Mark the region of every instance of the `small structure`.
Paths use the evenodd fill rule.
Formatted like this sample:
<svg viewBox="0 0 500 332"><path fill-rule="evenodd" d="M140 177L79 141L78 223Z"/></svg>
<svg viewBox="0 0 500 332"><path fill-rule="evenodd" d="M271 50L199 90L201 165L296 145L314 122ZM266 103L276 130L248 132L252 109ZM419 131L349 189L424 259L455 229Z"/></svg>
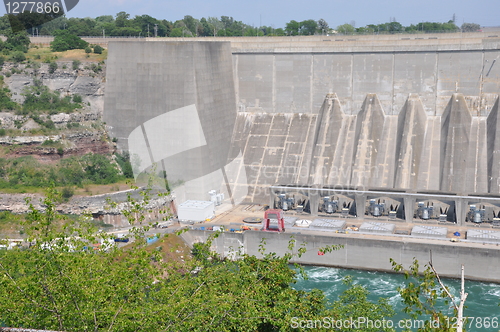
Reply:
<svg viewBox="0 0 500 332"><path fill-rule="evenodd" d="M393 224L388 223L368 222L364 222L359 228L360 233L361 232L369 233L386 234L393 234L395 229L395 225Z"/></svg>
<svg viewBox="0 0 500 332"><path fill-rule="evenodd" d="M305 219L295 220L295 226L298 227L306 228L309 227L312 222L313 221Z"/></svg>
<svg viewBox="0 0 500 332"><path fill-rule="evenodd" d="M273 209L265 211L264 220L264 222L262 230L265 231L284 232L285 230L285 223L283 214L283 210L277 209Z"/></svg>
<svg viewBox="0 0 500 332"><path fill-rule="evenodd" d="M447 232L448 232L446 227L441 227L422 225L418 225L413 227L411 232L411 236L415 236L429 238L446 238L447 236Z"/></svg>
<svg viewBox="0 0 500 332"><path fill-rule="evenodd" d="M309 227L310 229L321 230L334 231L338 231L344 229L346 223L344 220L322 219L315 219L311 224Z"/></svg>
<svg viewBox="0 0 500 332"><path fill-rule="evenodd" d="M477 242L491 242L500 243L500 231L496 230L468 230L466 234L468 234L466 236L467 240Z"/></svg>
<svg viewBox="0 0 500 332"><path fill-rule="evenodd" d="M201 222L212 219L215 215L215 206L214 202L210 201L205 201L189 200L179 205L178 210L178 218L180 222L190 222L188 221L197 222Z"/></svg>

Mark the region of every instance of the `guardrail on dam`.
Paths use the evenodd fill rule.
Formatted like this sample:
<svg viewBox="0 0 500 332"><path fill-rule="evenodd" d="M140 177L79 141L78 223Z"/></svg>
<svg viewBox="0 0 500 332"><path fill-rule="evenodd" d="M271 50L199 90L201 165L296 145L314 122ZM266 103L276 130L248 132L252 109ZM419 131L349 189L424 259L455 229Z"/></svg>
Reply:
<svg viewBox="0 0 500 332"><path fill-rule="evenodd" d="M196 103L202 127L219 136L226 131L233 132L227 161L238 161L239 169L224 175L227 191L244 193L246 201L268 203L268 185L279 184L293 184L311 186L355 186L359 188L392 188L410 190L435 190L463 194L500 194L500 127L498 97L500 89L500 37L481 34L447 35L402 35L338 40L334 37L316 36L312 38L235 38L219 52L220 57L205 61L199 54L209 54L201 50L216 42L174 42L170 41L110 43L104 117L121 147L127 147L127 139L132 129L160 114ZM215 83L208 94L198 95L209 87L211 78ZM215 171L220 163L216 163L209 169ZM220 132L213 129L224 123ZM182 56L173 56L182 48ZM197 46L186 51L188 44ZM232 68L227 67L232 55Z"/></svg>

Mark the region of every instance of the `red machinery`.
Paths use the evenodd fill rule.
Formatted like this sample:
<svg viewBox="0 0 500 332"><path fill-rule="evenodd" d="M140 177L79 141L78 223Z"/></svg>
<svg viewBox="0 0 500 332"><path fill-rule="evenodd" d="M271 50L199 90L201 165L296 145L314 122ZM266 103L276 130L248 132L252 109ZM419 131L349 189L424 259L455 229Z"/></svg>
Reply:
<svg viewBox="0 0 500 332"><path fill-rule="evenodd" d="M262 230L264 231L283 232L285 231L284 222L284 215L283 210L279 209L270 209L272 210L267 210L265 211L263 227ZM271 223L271 220L275 220L278 222L274 223L276 222Z"/></svg>

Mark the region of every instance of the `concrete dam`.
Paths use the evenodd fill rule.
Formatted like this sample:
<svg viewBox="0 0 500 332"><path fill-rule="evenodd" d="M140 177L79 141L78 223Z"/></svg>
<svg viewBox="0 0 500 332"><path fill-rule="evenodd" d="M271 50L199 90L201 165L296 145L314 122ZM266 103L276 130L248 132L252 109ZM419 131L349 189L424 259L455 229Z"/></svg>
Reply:
<svg viewBox="0 0 500 332"><path fill-rule="evenodd" d="M109 42L104 118L120 148L129 150L137 156L137 174L155 167L166 172L169 183L178 182L184 184L186 196L192 199L207 199L208 190L219 189L235 202L269 203L270 185L289 185L320 188L348 188L358 190L393 190L405 192L445 192L451 195L471 195L489 197L500 194L500 137L499 133L500 38L482 33L340 37L336 36L204 39L186 41L169 39L140 42Z"/></svg>

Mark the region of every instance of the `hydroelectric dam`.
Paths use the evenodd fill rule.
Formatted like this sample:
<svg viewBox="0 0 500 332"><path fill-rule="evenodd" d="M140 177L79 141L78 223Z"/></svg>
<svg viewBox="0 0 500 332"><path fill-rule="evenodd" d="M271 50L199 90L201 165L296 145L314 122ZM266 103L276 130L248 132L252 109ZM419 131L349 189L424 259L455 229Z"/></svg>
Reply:
<svg viewBox="0 0 500 332"><path fill-rule="evenodd" d="M365 193L375 190L401 203L400 217L409 221L415 212L417 201L428 199L427 195L444 195L442 209L453 209L453 222L464 222L470 204L488 204L493 220L500 209L500 130L499 107L500 77L500 38L495 33L472 33L359 36L257 37L166 39L154 38L139 42L110 42L107 69L104 119L113 137L117 137L119 148L130 151L136 175L149 170L163 170L170 183L183 183L185 198L206 200L208 190L217 189L233 202L272 204L279 192L287 192L286 187L315 189L320 197L341 191L364 192L356 202L357 215L365 213L364 199L382 197ZM309 196L310 210L316 213L319 199L306 190L300 194Z"/></svg>

